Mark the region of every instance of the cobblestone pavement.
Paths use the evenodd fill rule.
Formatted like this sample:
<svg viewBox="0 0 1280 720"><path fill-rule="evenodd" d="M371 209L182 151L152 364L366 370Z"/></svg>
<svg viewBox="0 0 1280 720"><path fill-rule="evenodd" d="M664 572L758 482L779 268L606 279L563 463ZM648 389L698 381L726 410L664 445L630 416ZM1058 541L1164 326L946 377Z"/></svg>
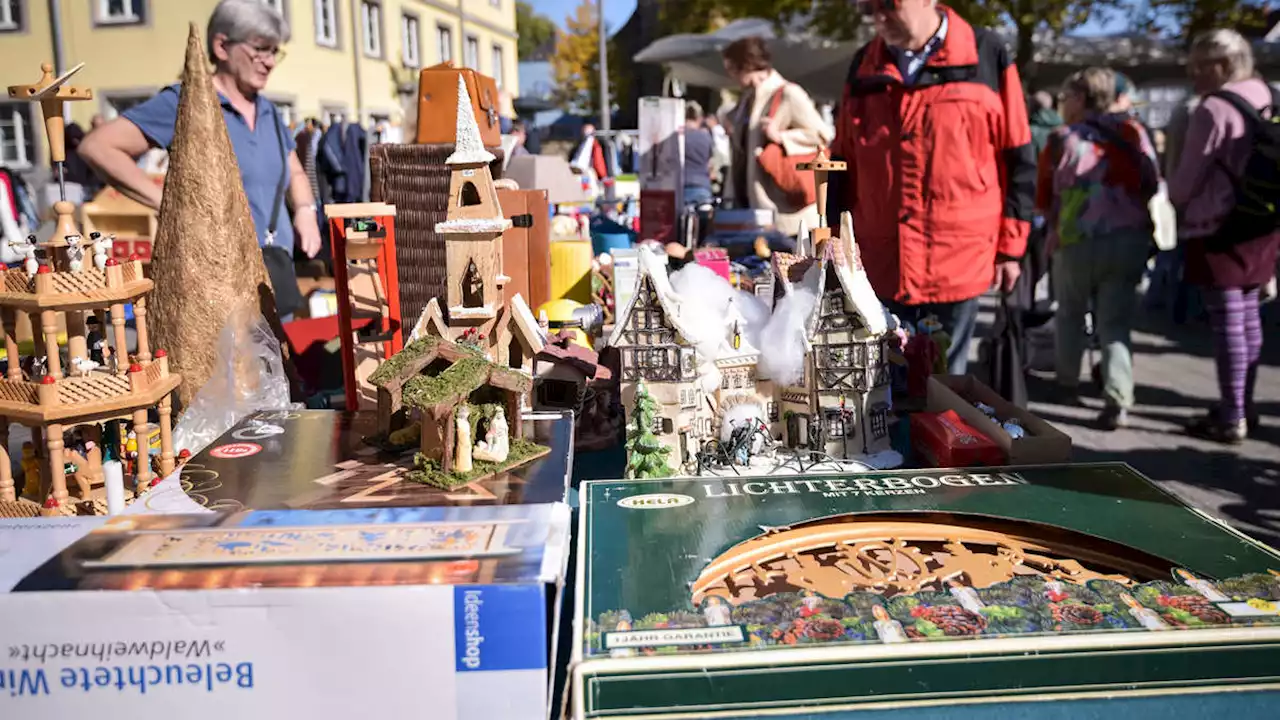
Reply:
<svg viewBox="0 0 1280 720"><path fill-rule="evenodd" d="M1133 340L1137 403L1131 415L1131 427L1113 433L1098 430L1094 420L1103 403L1097 391L1090 389L1084 396L1085 407L1066 407L1036 400L1045 397L1051 374L1034 373L1029 382L1030 409L1074 438L1074 461L1123 461L1137 469L1192 505L1267 543L1280 547L1280 320L1280 307L1268 306L1264 327L1266 343L1255 396L1263 423L1255 436L1236 448L1194 439L1182 432L1182 426L1217 399L1212 337L1204 321L1194 319L1178 327L1165 312L1143 310L1135 298L1135 311L1140 314Z"/></svg>

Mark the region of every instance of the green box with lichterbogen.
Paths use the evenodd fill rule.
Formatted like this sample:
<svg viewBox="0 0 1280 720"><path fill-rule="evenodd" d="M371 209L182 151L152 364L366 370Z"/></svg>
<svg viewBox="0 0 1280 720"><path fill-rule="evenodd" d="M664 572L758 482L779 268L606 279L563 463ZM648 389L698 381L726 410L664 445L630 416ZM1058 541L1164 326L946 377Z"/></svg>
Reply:
<svg viewBox="0 0 1280 720"><path fill-rule="evenodd" d="M977 717L1012 717L1008 702L1050 699L1086 703L1101 697L1205 698L1225 691L1245 704L1231 712L1238 716L1280 687L1280 553L1192 509L1122 463L836 475L696 478L583 483L581 515L573 703L576 718L745 716L757 712L873 712L879 709L979 706Z"/></svg>

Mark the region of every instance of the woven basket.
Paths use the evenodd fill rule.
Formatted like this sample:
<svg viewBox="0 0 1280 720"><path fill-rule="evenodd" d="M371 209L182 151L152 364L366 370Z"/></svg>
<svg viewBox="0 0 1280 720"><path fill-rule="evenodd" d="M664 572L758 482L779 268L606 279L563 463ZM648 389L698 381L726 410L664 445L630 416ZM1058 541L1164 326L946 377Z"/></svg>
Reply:
<svg viewBox="0 0 1280 720"><path fill-rule="evenodd" d="M450 173L446 160L453 151L454 144L376 144L370 149L371 201L390 203L396 207L396 247L402 320L406 326L412 327L431 297L446 297L446 252L443 238L434 232L434 224L446 220ZM490 168L495 180L500 179L502 171L502 152L500 148L488 148L496 159Z"/></svg>

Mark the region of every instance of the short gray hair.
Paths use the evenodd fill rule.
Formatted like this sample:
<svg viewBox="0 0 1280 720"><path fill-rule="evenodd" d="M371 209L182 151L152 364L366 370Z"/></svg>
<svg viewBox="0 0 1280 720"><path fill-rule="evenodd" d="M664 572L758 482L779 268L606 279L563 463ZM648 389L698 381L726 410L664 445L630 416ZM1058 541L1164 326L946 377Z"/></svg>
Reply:
<svg viewBox="0 0 1280 720"><path fill-rule="evenodd" d="M1230 29L1214 29L1197 36L1191 46L1191 52L1200 54L1208 60L1221 60L1227 63L1231 81L1238 81L1254 77L1254 58L1251 43L1238 32Z"/></svg>
<svg viewBox="0 0 1280 720"><path fill-rule="evenodd" d="M290 38L290 28L283 16L273 8L260 0L221 0L212 12L207 26L206 39L207 52L210 62L216 62L214 51L214 37L219 34L225 35L230 42L242 42L258 38L280 45L288 42Z"/></svg>

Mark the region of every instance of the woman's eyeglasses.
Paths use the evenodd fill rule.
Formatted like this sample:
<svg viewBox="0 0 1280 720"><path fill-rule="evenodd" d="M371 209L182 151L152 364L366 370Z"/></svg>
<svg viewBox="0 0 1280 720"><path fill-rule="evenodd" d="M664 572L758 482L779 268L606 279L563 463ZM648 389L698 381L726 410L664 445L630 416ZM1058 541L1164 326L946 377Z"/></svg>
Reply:
<svg viewBox="0 0 1280 720"><path fill-rule="evenodd" d="M263 62L274 59L276 64L282 62L286 55L286 51L278 46L257 46L244 41L238 41L233 44L239 44L244 45L254 59Z"/></svg>

